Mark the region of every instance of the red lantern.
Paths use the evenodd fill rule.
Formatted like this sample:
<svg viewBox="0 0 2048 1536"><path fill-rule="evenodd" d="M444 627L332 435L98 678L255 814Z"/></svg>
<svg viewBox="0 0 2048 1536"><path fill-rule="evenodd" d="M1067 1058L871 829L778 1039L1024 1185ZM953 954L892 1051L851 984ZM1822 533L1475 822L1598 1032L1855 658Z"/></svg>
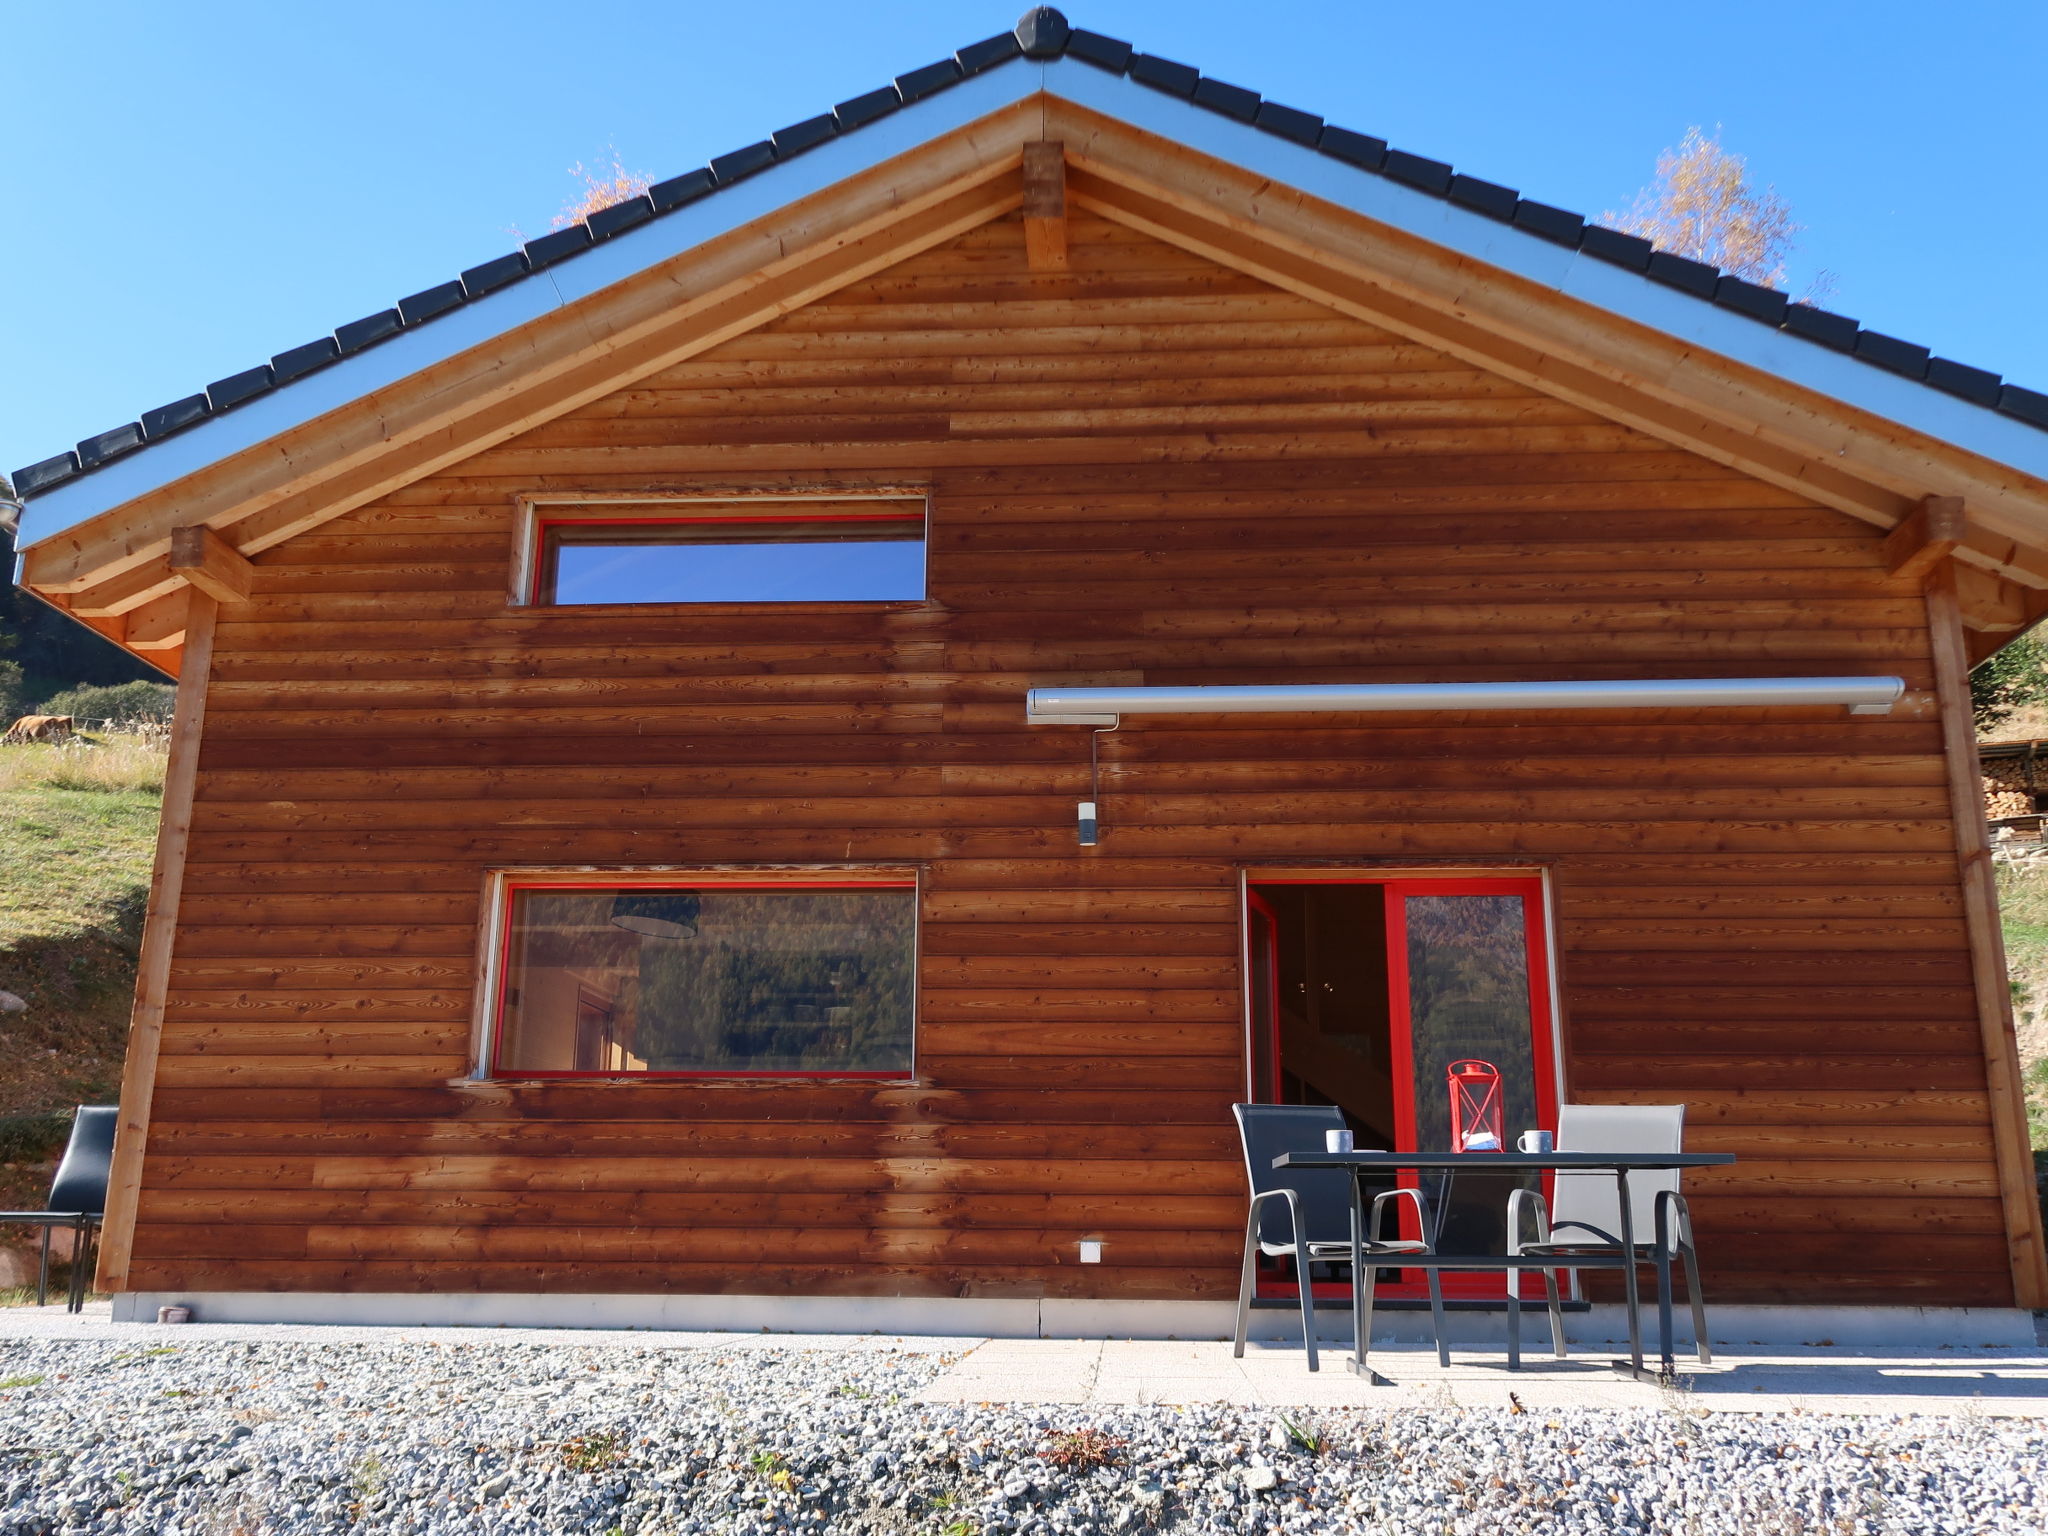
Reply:
<svg viewBox="0 0 2048 1536"><path fill-rule="evenodd" d="M1476 1059L1460 1059L1449 1062L1446 1073L1450 1102L1451 1150L1458 1152L1498 1152L1504 1150L1504 1125L1500 1071L1491 1063Z"/></svg>

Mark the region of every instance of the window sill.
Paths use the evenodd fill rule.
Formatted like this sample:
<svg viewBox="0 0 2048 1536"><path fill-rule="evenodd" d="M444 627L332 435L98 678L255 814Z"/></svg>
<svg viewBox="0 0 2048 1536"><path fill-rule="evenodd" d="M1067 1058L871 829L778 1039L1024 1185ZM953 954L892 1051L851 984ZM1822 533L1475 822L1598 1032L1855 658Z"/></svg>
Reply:
<svg viewBox="0 0 2048 1536"><path fill-rule="evenodd" d="M684 613L726 616L773 614L854 615L938 610L944 606L929 598L889 600L849 601L614 603L568 604L506 604L501 617L579 615L644 617L648 615Z"/></svg>

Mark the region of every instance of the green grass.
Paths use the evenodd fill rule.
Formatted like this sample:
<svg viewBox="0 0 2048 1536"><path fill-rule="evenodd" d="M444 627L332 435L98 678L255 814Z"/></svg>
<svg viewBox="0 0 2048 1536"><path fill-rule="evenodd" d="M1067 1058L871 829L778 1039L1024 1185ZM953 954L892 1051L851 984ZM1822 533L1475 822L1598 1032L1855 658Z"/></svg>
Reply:
<svg viewBox="0 0 2048 1536"><path fill-rule="evenodd" d="M75 1104L112 1101L117 1091L160 807L164 757L159 738L113 735L62 746L38 744L0 746L0 988L25 1002L26 1011L0 1013L0 1209L40 1206Z"/></svg>

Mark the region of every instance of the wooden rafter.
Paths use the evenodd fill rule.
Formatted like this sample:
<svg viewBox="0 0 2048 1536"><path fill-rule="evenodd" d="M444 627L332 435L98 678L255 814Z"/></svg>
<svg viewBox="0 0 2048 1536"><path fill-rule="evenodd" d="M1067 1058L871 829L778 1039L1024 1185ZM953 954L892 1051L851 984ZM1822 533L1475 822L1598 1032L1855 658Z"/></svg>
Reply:
<svg viewBox="0 0 2048 1536"><path fill-rule="evenodd" d="M167 564L171 572L225 605L246 601L251 593L255 572L252 563L210 527L195 525L172 530Z"/></svg>

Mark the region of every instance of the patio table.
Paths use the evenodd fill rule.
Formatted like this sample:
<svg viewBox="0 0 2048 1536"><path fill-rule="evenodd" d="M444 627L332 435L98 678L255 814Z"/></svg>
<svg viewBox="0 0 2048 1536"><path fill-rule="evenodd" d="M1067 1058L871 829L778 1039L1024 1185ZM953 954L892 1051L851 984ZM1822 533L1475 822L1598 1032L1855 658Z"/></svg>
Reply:
<svg viewBox="0 0 2048 1536"><path fill-rule="evenodd" d="M1445 1175L1436 1206L1432 1243L1440 1234L1450 1181L1459 1172L1505 1172L1531 1174L1563 1172L1611 1172L1617 1181L1621 1252L1575 1255L1403 1254L1374 1268L1501 1271L1511 1277L1507 1287L1509 1306L1521 1308L1519 1272L1526 1269L1619 1269L1622 1274L1630 1347L1629 1362L1613 1362L1615 1368L1644 1381L1669 1382L1675 1378L1669 1264L1660 1265L1658 1283L1661 1371L1649 1372L1643 1362L1635 1237L1628 1183L1629 1173L1725 1166L1736 1162L1733 1153L1504 1152L1432 1153L1390 1151L1356 1151L1348 1153L1288 1152L1273 1159L1275 1169L1347 1170L1352 1176L1352 1278L1355 1339L1350 1369L1370 1380L1380 1380L1368 1366L1369 1343L1364 1315L1364 1181L1368 1174L1439 1172ZM1511 1330L1510 1369L1519 1368L1519 1351L1513 1347L1516 1330Z"/></svg>

